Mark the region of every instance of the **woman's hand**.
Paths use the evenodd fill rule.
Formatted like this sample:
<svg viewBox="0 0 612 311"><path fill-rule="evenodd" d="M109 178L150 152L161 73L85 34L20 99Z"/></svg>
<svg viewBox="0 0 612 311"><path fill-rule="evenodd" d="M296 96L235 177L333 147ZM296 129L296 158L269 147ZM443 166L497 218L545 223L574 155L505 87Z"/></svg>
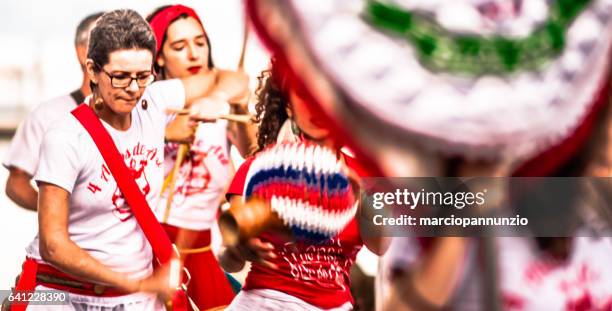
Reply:
<svg viewBox="0 0 612 311"><path fill-rule="evenodd" d="M68 225L70 194L67 190L55 185L43 182L38 182L39 192L39 209L38 213L39 221L40 253L43 260L60 270L70 275L93 283L109 285L127 293L137 292L140 288L139 282L122 273L114 271L97 260L71 240L68 233Z"/></svg>
<svg viewBox="0 0 612 311"><path fill-rule="evenodd" d="M166 126L165 133L165 140L168 141L178 143L192 143L195 137L195 133L197 128L197 122L193 120L188 116L183 115L179 115Z"/></svg>
<svg viewBox="0 0 612 311"><path fill-rule="evenodd" d="M277 266L269 260L277 258L276 254L273 251L274 247L271 243L267 243L262 241L258 238L252 238L243 243L238 245L235 249L238 255L248 261L257 262L269 268L275 269Z"/></svg>
<svg viewBox="0 0 612 311"><path fill-rule="evenodd" d="M261 264L266 267L273 269L279 268L269 260L273 259L278 257L273 251L275 247L270 243L263 242L258 238L252 238L236 246L229 246L225 248L220 256L220 263L225 270L229 272L236 272L242 269L246 261L256 262Z"/></svg>
<svg viewBox="0 0 612 311"><path fill-rule="evenodd" d="M148 277L137 282L137 290L135 291L141 292L156 293L164 302L172 298L177 288L177 284L171 284L171 270L170 272L171 264L166 264L157 268L152 275Z"/></svg>
<svg viewBox="0 0 612 311"><path fill-rule="evenodd" d="M229 113L229 105L225 99L221 97L213 96L208 96L195 101L190 108L190 114L189 116L192 121L209 122L214 122L222 115Z"/></svg>

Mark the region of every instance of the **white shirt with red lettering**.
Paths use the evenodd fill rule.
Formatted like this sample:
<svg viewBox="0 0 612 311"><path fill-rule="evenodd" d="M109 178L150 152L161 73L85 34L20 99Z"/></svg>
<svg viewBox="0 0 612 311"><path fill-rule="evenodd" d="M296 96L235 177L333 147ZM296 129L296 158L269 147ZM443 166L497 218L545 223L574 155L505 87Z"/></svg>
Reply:
<svg viewBox="0 0 612 311"><path fill-rule="evenodd" d="M175 180L174 192L167 220L164 219L169 191L164 191L155 211L158 220L177 227L195 230L209 230L216 220L217 211L233 172L233 168L230 163L229 149L227 135L227 121L222 120L211 123L200 123L196 132L195 139L181 165ZM168 143L165 150L165 179L172 172L177 156L178 144Z"/></svg>
<svg viewBox="0 0 612 311"><path fill-rule="evenodd" d="M502 310L511 311L571 311L612 310L612 238L608 237L597 238L582 236L574 237L570 258L563 262L554 261L538 250L532 237L499 237L495 239L498 253L498 287L502 301ZM486 310L482 297L489 289L483 289L481 281L482 274L488 272L483 270L483 260L479 255L477 240L472 240L468 247L466 260L457 260L456 264L460 265L460 276L455 290L448 304L449 309L467 311ZM386 301L387 294L391 292L391 276L395 268L407 271L413 268L418 258L423 258L426 251L414 237L395 237L389 249L381 261L378 279L377 292L379 302Z"/></svg>
<svg viewBox="0 0 612 311"><path fill-rule="evenodd" d="M595 238L591 237L574 237L571 254L567 261L560 262L539 253L532 238L498 238L500 282L500 288L503 300L504 310L540 310L563 311L612 310L612 238L608 237Z"/></svg>
<svg viewBox="0 0 612 311"><path fill-rule="evenodd" d="M41 149L40 163L35 177L35 181L53 184L70 192L68 232L70 239L97 260L114 271L122 272L133 278L142 279L152 272L152 250L94 142L81 124L70 114L65 114L45 135ZM141 100L133 110L130 128L125 131L119 131L102 121L119 151L124 157L126 165L132 170L135 180L145 195L150 206L155 206L158 200L163 178L164 140L165 125L168 118L165 113L166 108L181 108L185 100L183 85L179 80L168 80L154 83L148 87ZM39 236L26 248L29 257L42 261L39 251ZM141 104L142 100L146 100L148 104L145 110Z"/></svg>

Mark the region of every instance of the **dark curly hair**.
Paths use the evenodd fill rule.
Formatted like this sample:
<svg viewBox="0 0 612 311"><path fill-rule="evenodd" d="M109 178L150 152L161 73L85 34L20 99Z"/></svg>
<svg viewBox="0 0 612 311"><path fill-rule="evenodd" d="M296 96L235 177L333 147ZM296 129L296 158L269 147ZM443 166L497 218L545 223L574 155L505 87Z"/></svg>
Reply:
<svg viewBox="0 0 612 311"><path fill-rule="evenodd" d="M273 59L271 68L262 72L258 79L258 86L255 93L257 97L255 121L259 126L257 135L258 151L259 151L270 145L275 143L281 127L288 118L287 110L289 103L287 96L282 87L283 81L278 71L274 69L274 61Z"/></svg>

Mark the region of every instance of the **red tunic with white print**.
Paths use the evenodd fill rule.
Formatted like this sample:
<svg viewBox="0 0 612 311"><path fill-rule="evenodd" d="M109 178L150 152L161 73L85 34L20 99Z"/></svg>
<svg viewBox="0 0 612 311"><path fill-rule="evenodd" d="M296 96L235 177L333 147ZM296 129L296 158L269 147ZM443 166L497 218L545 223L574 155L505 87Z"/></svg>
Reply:
<svg viewBox="0 0 612 311"><path fill-rule="evenodd" d="M253 263L247 277L243 290L260 289L271 289L283 292L323 309L327 309L341 306L348 302L354 303L350 292L350 269L354 262L357 254L363 245L358 228L357 221L353 220L339 235L320 244L311 244L288 242L273 233L264 233L260 235L261 240L273 244L276 258L269 260L277 265L279 269L270 269L257 263ZM250 158L239 168L228 191L228 195L242 195L247 172L254 158Z"/></svg>

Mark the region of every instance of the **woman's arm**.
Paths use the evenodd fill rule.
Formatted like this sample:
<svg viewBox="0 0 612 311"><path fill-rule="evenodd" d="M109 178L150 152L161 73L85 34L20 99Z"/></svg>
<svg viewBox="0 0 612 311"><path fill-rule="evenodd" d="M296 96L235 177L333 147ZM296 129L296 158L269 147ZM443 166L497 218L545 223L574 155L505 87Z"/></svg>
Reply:
<svg viewBox="0 0 612 311"><path fill-rule="evenodd" d="M141 291L157 293L164 297L170 297L173 291L169 286L168 273L168 267L163 267L147 279L141 280L134 280L121 273L113 271L98 261L77 245L69 238L68 229L69 201L70 193L59 187L49 183L39 182L40 193L39 198L39 209L38 214L39 224L40 252L42 259L68 274L95 283L109 285L129 293Z"/></svg>
<svg viewBox="0 0 612 311"><path fill-rule="evenodd" d="M220 73L220 81L213 93L217 93L221 92L221 95L226 94L227 100L230 104L230 114L249 115L248 104L249 97L248 80L248 76L241 72L234 72L226 71ZM233 122L229 121L230 141L238 150L242 157L246 157L252 153L256 147L256 126L252 122L244 123Z"/></svg>
<svg viewBox="0 0 612 311"><path fill-rule="evenodd" d="M248 95L248 77L246 74L239 72L219 70L214 70L206 73L194 75L181 79L185 90L185 102L187 107L194 101L200 98L208 96L214 97L227 102L238 100Z"/></svg>
<svg viewBox="0 0 612 311"><path fill-rule="evenodd" d="M385 237L384 228L383 226L373 226L372 220L375 214L373 209L363 208L363 204L359 204L356 218L360 231L360 235L364 244L370 251L379 256L384 255L388 248L391 242L392 237ZM363 232L367 230L369 232Z"/></svg>
<svg viewBox="0 0 612 311"><path fill-rule="evenodd" d="M216 79L213 79L215 70L210 73L192 76L182 79L185 90L185 97L186 107L199 104L209 106L215 103L230 103L230 114L249 115L247 104L249 92L248 87L248 76L241 72L232 71L218 70L216 73ZM238 150L243 158L250 154L254 147L256 129L253 123L239 123L230 121L229 126L229 138L231 142ZM208 100L197 101L202 98L206 98ZM220 107L221 105L213 105Z"/></svg>
<svg viewBox="0 0 612 311"><path fill-rule="evenodd" d="M388 300L384 302L384 310L397 310L398 304L413 310L436 310L443 309L447 304L456 290L466 255L468 239L460 237L440 237L435 239L433 247L402 273L392 275L390 280L391 290Z"/></svg>
<svg viewBox="0 0 612 311"><path fill-rule="evenodd" d="M9 167L9 176L6 183L6 187L5 191L7 196L18 205L26 209L33 211L37 211L37 201L38 193L31 184L32 176L25 171L16 167Z"/></svg>
<svg viewBox="0 0 612 311"><path fill-rule="evenodd" d="M251 122L247 123L233 122L230 121L228 126L229 132L229 140L238 150L242 157L246 157L252 153L256 148L256 126ZM246 104L236 103L231 103L231 107L230 114L246 115L249 114L248 108Z"/></svg>
<svg viewBox="0 0 612 311"><path fill-rule="evenodd" d="M39 199L39 209L38 216L39 220L40 254L44 260L66 273L95 283L106 284L130 292L138 291L138 281L130 279L123 274L113 271L96 260L88 253L71 241L68 234L69 192L57 186L47 183L39 183L40 194Z"/></svg>
<svg viewBox="0 0 612 311"><path fill-rule="evenodd" d="M365 246L373 253L379 256L384 255L388 248L391 242L391 237L385 237L384 231L384 227L373 225L372 220L375 214L373 208L364 208L364 204L359 203L356 218L358 224L360 235ZM345 165L345 171L349 180L350 181L354 196L357 200L361 200L361 189L362 191L361 177L351 168Z"/></svg>

